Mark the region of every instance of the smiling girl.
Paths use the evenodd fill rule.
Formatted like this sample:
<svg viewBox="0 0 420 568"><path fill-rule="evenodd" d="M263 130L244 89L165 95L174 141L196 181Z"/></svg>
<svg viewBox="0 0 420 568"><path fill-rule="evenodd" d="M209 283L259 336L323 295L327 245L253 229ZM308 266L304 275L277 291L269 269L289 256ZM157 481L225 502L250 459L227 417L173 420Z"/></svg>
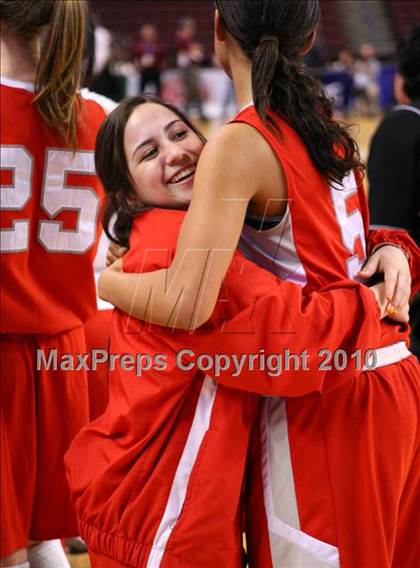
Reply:
<svg viewBox="0 0 420 568"><path fill-rule="evenodd" d="M191 129L186 126L185 119L174 118L173 111L160 105L140 105L133 111L125 131L125 151L129 161L129 173L136 188L139 199L145 206L150 205L171 208L175 207L186 208L190 201L192 193L192 183L198 158L203 148L203 139L200 135L192 136ZM160 137L161 131L166 135L169 155L162 172L157 160L153 159L158 155L156 140ZM139 132L148 132L147 138L139 138Z"/></svg>
<svg viewBox="0 0 420 568"><path fill-rule="evenodd" d="M302 350L309 338L313 338L313 350L325 345L332 347L330 329L341 328L332 337L350 352L357 344L347 340L357 330L360 345L369 345L378 340L380 331L374 296L369 289L355 282L342 282L333 290L304 299L301 286L281 281L247 261L237 252L225 279L223 296L209 322L194 338L187 333L171 333L163 328L150 327L116 310L113 316L110 351L121 358L109 375L110 401L105 414L80 432L67 455L69 479L82 533L88 544L93 565L101 568L125 566L193 566L202 568L218 566L240 567L242 563L240 511L241 495L249 437L259 409L259 397L219 386L197 368L182 370L177 354L189 344L197 355L216 345L221 355L225 351L223 338L218 337L222 324L244 315L261 299L271 299L270 310L278 315L278 322L285 330L293 313L295 326L305 331L271 339L278 352L286 345L294 351ZM125 100L104 122L97 139L96 168L107 192L105 228L115 241L131 247L123 260L124 272L148 271L167 267L174 255L177 237L191 193L196 163L204 146L204 138L178 110L155 99L139 97ZM280 378L266 373L264 368L242 369L237 387L248 381L250 389L294 393L320 388L326 373L312 367L307 371L311 378L303 385L287 372ZM350 320L348 314L360 310L373 314L367 322ZM247 349L247 338L241 333L234 333L236 350ZM274 302L272 293L279 288L283 295ZM266 329L262 316L255 322L258 328ZM140 359L140 368L129 363ZM263 344L271 341L267 333ZM116 212L116 222L109 226ZM352 370L342 376L352 376Z"/></svg>
<svg viewBox="0 0 420 568"><path fill-rule="evenodd" d="M207 144L196 170L193 197L180 232L175 256L168 269L135 275L107 269L99 282L102 295L121 309L157 324L188 329L198 327L212 315L224 278L239 241L247 255L282 278L296 282L308 293L347 278L361 278L377 269L384 272L390 314L405 305L411 292L407 257L410 262L415 289L419 284L419 250L403 232L368 232L366 207L356 146L344 128L333 120L331 106L318 82L304 68L300 60L313 43L320 15L318 2L216 0L215 49L224 70L232 78L240 113ZM317 394L294 399L269 398L263 402L261 438L255 445L252 479L250 547L256 566L319 566L330 565L378 567L395 565L414 566L415 551L408 541L409 527L415 524L416 508L412 496L418 492L418 393L419 367L406 348L408 329L386 320L381 325L377 370L356 375L323 397ZM267 324L272 331L278 314L274 295L266 302L258 300L255 311L273 307ZM301 394L309 394L310 374L300 374ZM236 323L249 324L249 313L234 319ZM369 251L375 251L365 270L360 271ZM229 334L222 338L224 347L233 348ZM254 346L261 346L261 336L256 333ZM305 327L295 327L298 334L304 336ZM253 352L248 336L246 350ZM352 331L354 341L358 342L356 329ZM306 337L310 349L314 339ZM289 390L278 393L290 397ZM303 475L310 468L312 476Z"/></svg>

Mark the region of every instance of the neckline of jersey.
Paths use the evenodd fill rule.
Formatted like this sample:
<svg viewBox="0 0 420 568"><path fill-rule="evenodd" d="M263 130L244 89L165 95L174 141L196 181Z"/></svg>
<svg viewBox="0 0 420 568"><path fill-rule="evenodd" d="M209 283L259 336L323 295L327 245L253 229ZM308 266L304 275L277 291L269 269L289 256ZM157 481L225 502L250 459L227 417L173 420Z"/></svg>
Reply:
<svg viewBox="0 0 420 568"><path fill-rule="evenodd" d="M396 105L393 109L395 111L399 111L404 110L413 112L418 115L420 116L420 110L418 107L411 104L398 104L400 105Z"/></svg>
<svg viewBox="0 0 420 568"><path fill-rule="evenodd" d="M8 78L4 76L0 76L0 84L10 87L23 89L30 92L34 92L35 88L34 84L30 82L26 82Z"/></svg>
<svg viewBox="0 0 420 568"><path fill-rule="evenodd" d="M238 112L238 113L244 111L245 109L254 105L253 101L250 102L241 107L239 111Z"/></svg>

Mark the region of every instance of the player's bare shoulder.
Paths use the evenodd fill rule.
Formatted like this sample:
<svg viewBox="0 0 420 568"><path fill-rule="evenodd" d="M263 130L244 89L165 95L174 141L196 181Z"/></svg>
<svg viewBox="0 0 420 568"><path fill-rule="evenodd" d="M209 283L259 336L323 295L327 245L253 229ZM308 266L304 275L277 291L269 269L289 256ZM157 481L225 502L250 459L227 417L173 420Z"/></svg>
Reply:
<svg viewBox="0 0 420 568"><path fill-rule="evenodd" d="M239 197L250 199L255 195L266 182L264 178L264 170L273 166L273 154L266 142L256 130L247 124L239 123L229 123L221 128L210 140L206 145L200 158L196 178L196 182L205 177L212 180L213 191L220 192L226 197Z"/></svg>

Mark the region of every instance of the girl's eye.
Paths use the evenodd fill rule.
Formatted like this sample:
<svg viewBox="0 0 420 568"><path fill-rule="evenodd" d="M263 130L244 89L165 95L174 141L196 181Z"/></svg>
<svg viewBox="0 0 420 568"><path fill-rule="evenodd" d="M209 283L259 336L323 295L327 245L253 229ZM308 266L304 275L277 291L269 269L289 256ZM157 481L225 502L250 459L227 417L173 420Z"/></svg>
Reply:
<svg viewBox="0 0 420 568"><path fill-rule="evenodd" d="M142 159L143 160L145 160L153 158L157 153L157 147L151 147L143 154Z"/></svg>
<svg viewBox="0 0 420 568"><path fill-rule="evenodd" d="M174 134L174 138L175 140L179 140L185 138L188 133L188 131L186 130L179 130Z"/></svg>

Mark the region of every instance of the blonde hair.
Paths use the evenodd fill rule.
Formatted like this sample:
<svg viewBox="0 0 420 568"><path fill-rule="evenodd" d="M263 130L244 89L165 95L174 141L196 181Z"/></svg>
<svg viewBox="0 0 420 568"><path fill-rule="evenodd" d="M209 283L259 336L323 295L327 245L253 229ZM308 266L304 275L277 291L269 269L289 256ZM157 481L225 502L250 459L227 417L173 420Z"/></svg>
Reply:
<svg viewBox="0 0 420 568"><path fill-rule="evenodd" d="M80 105L79 89L84 51L86 12L87 8L84 0L4 0L0 0L2 17L8 28L13 30L27 40L40 33L43 26L48 26L42 45L35 80L35 104L46 124L56 131L69 146L74 149L77 143L77 128Z"/></svg>

